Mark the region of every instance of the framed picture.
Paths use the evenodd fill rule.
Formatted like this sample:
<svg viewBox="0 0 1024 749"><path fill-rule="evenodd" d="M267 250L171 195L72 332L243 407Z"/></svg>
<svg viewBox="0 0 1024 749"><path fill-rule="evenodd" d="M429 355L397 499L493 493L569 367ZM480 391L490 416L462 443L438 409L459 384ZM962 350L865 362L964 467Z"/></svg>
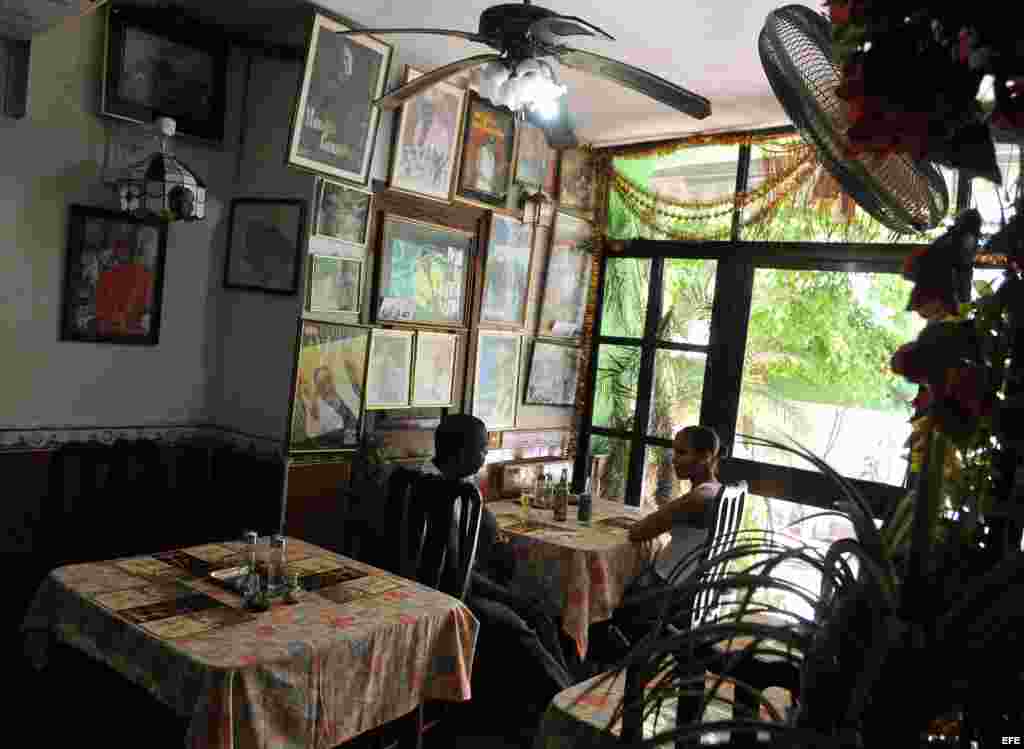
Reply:
<svg viewBox="0 0 1024 749"><path fill-rule="evenodd" d="M305 320L300 320L298 354L290 422L289 452L313 452L354 448L358 446L361 420L363 410L364 380L370 336L369 328Z"/></svg>
<svg viewBox="0 0 1024 749"><path fill-rule="evenodd" d="M344 31L352 28L324 15L314 12L305 63L303 79L291 128L288 164L323 174L367 184L380 110L371 103L383 94L392 54L391 46L368 35L340 35L331 32Z"/></svg>
<svg viewBox="0 0 1024 749"><path fill-rule="evenodd" d="M168 227L167 223L156 219L139 219L123 213L82 205L71 205L61 311L60 340L148 345L156 345L159 340L162 296Z"/></svg>
<svg viewBox="0 0 1024 749"><path fill-rule="evenodd" d="M571 209L590 216L595 209L595 179L593 159L591 153L583 149L569 149L562 152L560 176L559 202L561 207Z"/></svg>
<svg viewBox="0 0 1024 749"><path fill-rule="evenodd" d="M407 331L374 329L372 334L368 368L367 372L366 405L368 409L406 407L410 405L410 388L412 376L412 360L414 331Z"/></svg>
<svg viewBox="0 0 1024 749"><path fill-rule="evenodd" d="M121 6L111 6L108 11L101 105L102 114L147 125L160 115L174 117L178 133L215 142L223 141L226 94L226 71L228 47L222 34L208 27L164 21L162 13L155 8L137 9Z"/></svg>
<svg viewBox="0 0 1024 749"><path fill-rule="evenodd" d="M536 340L533 345L524 403L534 405L575 406L578 369L578 358L579 352L578 348Z"/></svg>
<svg viewBox="0 0 1024 749"><path fill-rule="evenodd" d="M416 336L415 359L413 371L412 406L437 406L446 407L452 405L454 376L458 336L454 334L418 331Z"/></svg>
<svg viewBox="0 0 1024 749"><path fill-rule="evenodd" d="M530 123L521 121L517 135L517 148L515 174L515 181L519 183L542 191L553 198L555 194L558 152L550 147L543 131Z"/></svg>
<svg viewBox="0 0 1024 749"><path fill-rule="evenodd" d="M391 177L391 188L446 201L451 198L458 155L458 148L466 90L442 81L409 100L403 105L398 122ZM409 67L404 81L409 82L421 76L421 72Z"/></svg>
<svg viewBox="0 0 1024 749"><path fill-rule="evenodd" d="M352 187L321 178L317 198L316 220L314 230L315 234L361 246L366 245L372 195L369 191Z"/></svg>
<svg viewBox="0 0 1024 749"><path fill-rule="evenodd" d="M470 90L468 109L463 140L458 197L490 206L504 206L507 200L513 164L515 122L513 113L506 108L494 106Z"/></svg>
<svg viewBox="0 0 1024 749"><path fill-rule="evenodd" d="M530 277L532 225L498 213L492 213L491 227L484 273L484 285L480 323L511 324L520 327L525 325L526 304Z"/></svg>
<svg viewBox="0 0 1024 749"><path fill-rule="evenodd" d="M251 198L236 198L231 201L225 262L224 287L282 294L293 294L297 291L302 258L303 238L305 223L306 201L298 199Z"/></svg>
<svg viewBox="0 0 1024 749"><path fill-rule="evenodd" d="M514 427L518 397L521 347L521 337L514 333L480 332L478 338L473 395L473 414L485 422L488 429L492 431Z"/></svg>
<svg viewBox="0 0 1024 749"><path fill-rule="evenodd" d="M394 321L448 325L463 325L465 320L465 299L469 260L475 236L471 233L387 215L384 220L380 253L378 321Z"/></svg>
<svg viewBox="0 0 1024 749"><path fill-rule="evenodd" d="M572 215L559 211L556 216L548 261L540 318L539 334L560 337L576 337L581 329L590 285L591 255L583 245L589 243L592 231L589 223Z"/></svg>
<svg viewBox="0 0 1024 749"><path fill-rule="evenodd" d="M363 262L356 260L331 256L313 255L311 261L309 296L309 311L314 312L333 312L358 313L360 306L361 284Z"/></svg>

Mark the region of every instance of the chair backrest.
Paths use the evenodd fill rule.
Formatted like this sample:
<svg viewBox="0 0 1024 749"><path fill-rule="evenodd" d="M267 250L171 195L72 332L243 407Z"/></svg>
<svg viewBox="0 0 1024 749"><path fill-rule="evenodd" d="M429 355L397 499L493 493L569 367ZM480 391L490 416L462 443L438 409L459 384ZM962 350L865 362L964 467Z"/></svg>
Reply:
<svg viewBox="0 0 1024 749"><path fill-rule="evenodd" d="M721 489L711 510L712 514L708 537L708 542L703 561L714 558L731 550L736 545L748 489L746 481L723 483ZM695 597L692 612L692 625L697 626L715 610L718 604L720 593L703 584L700 591ZM726 574L728 562L719 562L703 572L702 583L709 583L719 580Z"/></svg>
<svg viewBox="0 0 1024 749"><path fill-rule="evenodd" d="M444 592L460 600L465 600L476 555L483 504L479 491L472 484L449 481L439 476L418 474L412 478L405 493L406 501L400 529L402 566L401 574Z"/></svg>

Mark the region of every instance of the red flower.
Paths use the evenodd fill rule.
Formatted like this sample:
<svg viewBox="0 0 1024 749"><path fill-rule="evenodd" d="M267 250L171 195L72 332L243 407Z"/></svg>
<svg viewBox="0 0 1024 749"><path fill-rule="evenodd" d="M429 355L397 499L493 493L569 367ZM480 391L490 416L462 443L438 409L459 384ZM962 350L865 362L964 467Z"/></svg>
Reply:
<svg viewBox="0 0 1024 749"><path fill-rule="evenodd" d="M850 19L850 5L845 2L838 2L834 1L829 4L830 17L831 23L835 26L847 24Z"/></svg>
<svg viewBox="0 0 1024 749"><path fill-rule="evenodd" d="M891 367L893 372L904 377L911 382L922 384L927 381L929 373L926 362L921 360L914 342L901 345L891 357Z"/></svg>

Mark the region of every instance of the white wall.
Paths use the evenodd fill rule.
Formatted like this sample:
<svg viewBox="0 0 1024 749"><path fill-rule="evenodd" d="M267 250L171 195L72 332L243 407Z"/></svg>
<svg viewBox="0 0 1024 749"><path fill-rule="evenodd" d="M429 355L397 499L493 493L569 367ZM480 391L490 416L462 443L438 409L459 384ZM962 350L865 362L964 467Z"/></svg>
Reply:
<svg viewBox="0 0 1024 749"><path fill-rule="evenodd" d="M171 224L169 232L159 345L151 347L57 341L69 204L78 203L112 207L112 192L99 181L110 123L97 115L101 73L105 14L101 12L37 36L32 43L28 117L18 121L0 119L0 357L4 387L0 388L0 428L157 425L205 422L210 355L212 244L218 232L235 161L230 145L223 151L178 140L176 151L207 182L210 195L206 222ZM238 95L238 78L229 77L229 96ZM238 126L230 119L227 139L230 144Z"/></svg>

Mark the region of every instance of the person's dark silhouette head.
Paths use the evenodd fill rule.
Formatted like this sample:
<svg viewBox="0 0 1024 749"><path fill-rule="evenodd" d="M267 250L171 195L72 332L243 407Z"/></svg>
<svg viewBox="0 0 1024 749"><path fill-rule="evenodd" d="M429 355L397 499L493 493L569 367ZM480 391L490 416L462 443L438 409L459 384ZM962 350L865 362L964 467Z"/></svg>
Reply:
<svg viewBox="0 0 1024 749"><path fill-rule="evenodd" d="M451 479L461 479L474 474L483 466L487 450L487 429L485 423L478 418L467 414L455 414L444 417L435 432L435 452L434 463L444 476Z"/></svg>

